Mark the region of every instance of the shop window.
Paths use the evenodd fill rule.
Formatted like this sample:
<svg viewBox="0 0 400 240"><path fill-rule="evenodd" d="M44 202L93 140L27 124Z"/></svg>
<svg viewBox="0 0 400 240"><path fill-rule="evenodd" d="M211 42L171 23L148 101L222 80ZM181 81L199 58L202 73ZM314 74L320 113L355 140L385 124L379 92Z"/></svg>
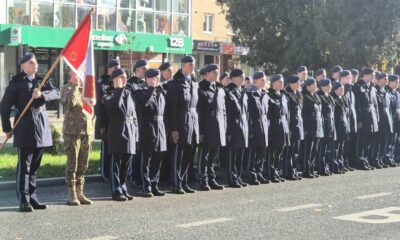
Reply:
<svg viewBox="0 0 400 240"><path fill-rule="evenodd" d="M170 1L164 0L155 0L156 11L169 12L170 12Z"/></svg>
<svg viewBox="0 0 400 240"><path fill-rule="evenodd" d="M153 1L154 0L137 0L138 8L153 9L154 6Z"/></svg>
<svg viewBox="0 0 400 240"><path fill-rule="evenodd" d="M116 7L116 0L98 0L98 6L107 7Z"/></svg>
<svg viewBox="0 0 400 240"><path fill-rule="evenodd" d="M108 30L115 31L116 27L116 9L114 8L98 8L97 21L97 29L100 30Z"/></svg>
<svg viewBox="0 0 400 240"><path fill-rule="evenodd" d="M117 22L117 31L128 32L134 32L135 30L135 11L131 10L124 9L120 9L119 12Z"/></svg>
<svg viewBox="0 0 400 240"><path fill-rule="evenodd" d="M129 8L133 9L136 8L136 1L134 0L122 0L118 1L120 3L118 3L120 8Z"/></svg>
<svg viewBox="0 0 400 240"><path fill-rule="evenodd" d="M78 1L76 0L55 0L55 2L70 3L75 3Z"/></svg>
<svg viewBox="0 0 400 240"><path fill-rule="evenodd" d="M162 14L156 14L156 33L159 34L169 34L171 33L170 28L170 15Z"/></svg>
<svg viewBox="0 0 400 240"><path fill-rule="evenodd" d="M29 5L29 1L23 0L9 0L8 3L8 23L13 24L19 24L30 25L30 17L29 13L30 13Z"/></svg>
<svg viewBox="0 0 400 240"><path fill-rule="evenodd" d="M31 5L31 9L32 25L39 26L53 26L53 11L54 11L52 3L40 2L32 2Z"/></svg>
<svg viewBox="0 0 400 240"><path fill-rule="evenodd" d="M91 6L81 5L83 6L78 6L77 11L77 26L81 22L90 10L93 7ZM95 22L96 18L95 17L92 17L92 27L95 26ZM95 16L96 12L95 10L94 12L94 16Z"/></svg>
<svg viewBox="0 0 400 240"><path fill-rule="evenodd" d="M172 23L173 31L173 35L179 35L181 36L188 35L188 16L180 16L174 15L173 18Z"/></svg>
<svg viewBox="0 0 400 240"><path fill-rule="evenodd" d="M67 27L74 28L75 26L75 6L71 4L56 4L55 7L55 17L54 21L55 23L55 27Z"/></svg>
<svg viewBox="0 0 400 240"><path fill-rule="evenodd" d="M183 13L187 14L188 12L188 7L189 5L188 0L172 0L172 9L174 13Z"/></svg>
<svg viewBox="0 0 400 240"><path fill-rule="evenodd" d="M209 33L211 33L213 30L213 15L209 14L205 14L203 18L203 31Z"/></svg>
<svg viewBox="0 0 400 240"><path fill-rule="evenodd" d="M152 33L153 33L154 23L153 18L153 13L143 12L138 12L137 19L137 32Z"/></svg>

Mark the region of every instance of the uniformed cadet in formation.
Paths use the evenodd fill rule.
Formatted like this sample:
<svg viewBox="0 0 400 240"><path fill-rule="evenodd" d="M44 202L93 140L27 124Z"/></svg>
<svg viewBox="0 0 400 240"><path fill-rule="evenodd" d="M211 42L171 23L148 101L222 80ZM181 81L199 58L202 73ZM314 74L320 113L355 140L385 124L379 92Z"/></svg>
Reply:
<svg viewBox="0 0 400 240"><path fill-rule="evenodd" d="M14 136L14 140L13 144L18 150L18 158L16 187L20 211L25 212L31 212L35 209L45 209L48 207L38 201L36 190L36 182L37 174L45 148L53 145L53 142L47 113L45 104L52 100L58 100L60 97L59 91L52 85L51 81L47 81L41 90L37 89L43 79L36 74L38 69L38 64L34 54L27 52L19 61L22 71L16 75L12 77L1 101L1 119L3 132L9 137ZM10 120L11 111L14 106L16 109L15 121L19 117L25 107L32 97L34 98L31 107L22 118L18 126L13 131Z"/></svg>
<svg viewBox="0 0 400 240"><path fill-rule="evenodd" d="M196 82L193 73L195 66L195 59L191 56L184 56L181 60L181 67L173 77L167 87L167 97L166 97L168 113L168 129L173 145L172 154L173 152L172 163L172 171L173 193L182 194L195 192L188 184L188 171L190 164L193 164L193 149L199 142L199 131L197 107L198 97L198 82Z"/></svg>
<svg viewBox="0 0 400 240"><path fill-rule="evenodd" d="M354 84L358 79L359 75L359 71L356 69L351 69L351 76L345 76L340 78L340 81L344 87L344 97L348 105L347 109L348 111L348 115L350 131L348 136L348 140L344 143L344 165L348 170L353 171L357 166L357 146L357 134L358 130L357 125L357 115L355 103Z"/></svg>
<svg viewBox="0 0 400 240"><path fill-rule="evenodd" d="M95 113L96 117L95 126L95 139L101 140L101 148L100 165L102 178L104 182L108 182L110 177L110 170L111 156L108 151L107 128L109 120L105 112L104 95L111 93L113 90L113 83L111 77L112 72L116 69L120 67L120 62L116 59L112 59L107 62L106 67L106 73L100 76L100 78L96 84L96 100Z"/></svg>
<svg viewBox="0 0 400 240"><path fill-rule="evenodd" d="M111 188L113 200L120 201L132 200L134 198L127 192L126 182L128 167L133 155L136 154L136 145L138 141L138 134L137 129L138 121L136 113L134 100L131 91L126 88L127 81L127 77L124 69L115 69L111 75L113 81L114 91L104 97L106 113L109 118L109 123L107 128L109 153L112 154Z"/></svg>
<svg viewBox="0 0 400 240"><path fill-rule="evenodd" d="M400 94L397 90L399 86L399 77L396 75L389 75L388 78L389 84L388 82L387 92L389 93L390 97L390 110L392 115L393 123L393 132L389 138L388 143L388 153L386 157L388 162L394 162L395 164L399 164L399 162L396 155L396 150L399 146L398 145L397 147L399 134L398 135L400 124L400 106L399 102L400 98Z"/></svg>
<svg viewBox="0 0 400 240"><path fill-rule="evenodd" d="M320 81L326 79L327 77L326 70L323 68L319 69L316 70L314 75L317 82L317 83L318 88L319 86Z"/></svg>
<svg viewBox="0 0 400 240"><path fill-rule="evenodd" d="M207 191L212 190L221 190L225 188L216 182L216 175L214 169L214 163L216 162L217 154L220 148L221 147L226 146L226 116L225 93L221 84L216 81L219 79L219 66L215 64L209 64L205 69L205 80L201 81L199 85L199 96L198 107L199 120L200 142L201 147L198 166L200 177L200 190Z"/></svg>
<svg viewBox="0 0 400 240"><path fill-rule="evenodd" d="M63 136L64 140L64 146L67 157L66 177L66 181L69 193L67 203L69 205L92 204L92 201L87 198L83 193L83 188L85 180L84 175L87 170L89 161L89 153L91 149L91 145L93 132L93 128L92 117L82 111L82 81L76 73L71 70L68 73L70 79L68 83L64 85L61 91L61 101L63 105L64 111Z"/></svg>
<svg viewBox="0 0 400 240"><path fill-rule="evenodd" d="M349 109L349 104L347 100L344 96L344 85L340 82L335 82L333 85L333 91L332 95L334 96L335 102L334 108L335 110L335 129L336 133L334 145L334 154L331 160L331 172L337 174L341 174L348 170L345 167L345 159L344 161L345 155L344 153L345 149L345 145L349 137L350 129L349 114L348 107Z"/></svg>
<svg viewBox="0 0 400 240"><path fill-rule="evenodd" d="M166 194L158 189L158 184L160 177L160 171L163 155L167 149L167 139L164 121L165 103L165 91L160 84L160 70L150 68L145 73L146 87L138 91L135 95L137 116L139 120L139 130L141 154L141 168L143 195L146 197L159 196L163 196Z"/></svg>
<svg viewBox="0 0 400 240"><path fill-rule="evenodd" d="M333 84L337 82L339 82L340 74L343 70L343 69L340 65L336 65L332 67L331 72L331 79L330 77L332 84Z"/></svg>

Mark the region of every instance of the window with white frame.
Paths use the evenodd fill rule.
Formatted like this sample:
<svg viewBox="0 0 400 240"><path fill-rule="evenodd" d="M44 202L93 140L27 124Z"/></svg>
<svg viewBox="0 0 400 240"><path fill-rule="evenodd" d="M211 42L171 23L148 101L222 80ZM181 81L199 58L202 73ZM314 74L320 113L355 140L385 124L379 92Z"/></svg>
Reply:
<svg viewBox="0 0 400 240"><path fill-rule="evenodd" d="M205 14L203 18L203 31L209 33L211 33L213 30L213 25L214 19L213 21L214 16L211 14Z"/></svg>

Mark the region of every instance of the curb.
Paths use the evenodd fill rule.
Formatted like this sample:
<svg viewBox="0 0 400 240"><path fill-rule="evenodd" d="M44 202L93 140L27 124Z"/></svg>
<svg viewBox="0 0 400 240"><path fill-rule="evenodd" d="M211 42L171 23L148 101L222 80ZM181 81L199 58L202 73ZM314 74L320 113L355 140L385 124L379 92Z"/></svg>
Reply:
<svg viewBox="0 0 400 240"><path fill-rule="evenodd" d="M37 182L37 186L39 187L43 187L56 186L65 185L65 177L57 177L53 178L48 178L38 179ZM12 190L16 188L16 182L14 181L3 181L5 182L0 182L0 191L5 190ZM89 175L85 176L85 182L98 182L102 181L102 179L101 175L97 174L98 175Z"/></svg>

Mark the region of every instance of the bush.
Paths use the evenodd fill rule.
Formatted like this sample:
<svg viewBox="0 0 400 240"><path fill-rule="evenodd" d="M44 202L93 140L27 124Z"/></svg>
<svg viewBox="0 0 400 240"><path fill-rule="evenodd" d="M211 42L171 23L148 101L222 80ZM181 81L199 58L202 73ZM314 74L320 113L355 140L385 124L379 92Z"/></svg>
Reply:
<svg viewBox="0 0 400 240"><path fill-rule="evenodd" d="M61 132L52 124L50 125L51 131L51 132L53 140L53 146L46 149L46 152L49 153L54 156L57 155L61 154L62 147L61 142Z"/></svg>

